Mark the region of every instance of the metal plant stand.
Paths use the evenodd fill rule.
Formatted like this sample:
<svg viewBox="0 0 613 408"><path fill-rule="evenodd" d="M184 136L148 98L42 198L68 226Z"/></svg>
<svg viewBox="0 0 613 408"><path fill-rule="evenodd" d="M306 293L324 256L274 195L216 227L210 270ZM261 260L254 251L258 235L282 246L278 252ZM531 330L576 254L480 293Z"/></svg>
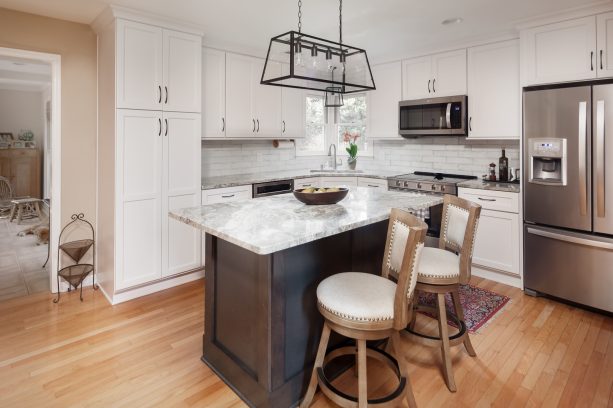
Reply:
<svg viewBox="0 0 613 408"><path fill-rule="evenodd" d="M75 291L80 287L80 300L83 301L82 292L82 286L85 279L91 272L92 276L92 283L94 290L98 290L98 286L95 282L95 234L94 229L91 223L85 219L83 213L71 215L72 221L65 226L62 230L59 237L58 254L57 293L57 298L52 301L58 304L60 297L60 277L69 284L68 291L69 293L73 287ZM91 232L91 239L83 239L65 242L62 242L62 238L66 230L76 223L82 223L88 226ZM60 251L66 254L75 264L60 268ZM92 251L92 264L80 263L81 259L90 251L90 247Z"/></svg>

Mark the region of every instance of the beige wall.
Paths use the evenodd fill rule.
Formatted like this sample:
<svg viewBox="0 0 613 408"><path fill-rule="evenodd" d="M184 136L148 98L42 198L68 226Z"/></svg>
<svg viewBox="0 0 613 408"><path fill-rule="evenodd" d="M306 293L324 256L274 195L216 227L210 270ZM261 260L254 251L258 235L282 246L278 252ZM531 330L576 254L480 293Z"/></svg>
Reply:
<svg viewBox="0 0 613 408"><path fill-rule="evenodd" d="M62 224L66 223L73 212L84 212L89 220L95 220L96 200L96 170L97 94L97 48L96 35L89 26L0 8L0 47L15 48L57 54L61 55L61 92L62 150L61 154L62 184Z"/></svg>
<svg viewBox="0 0 613 408"><path fill-rule="evenodd" d="M43 99L42 91L27 91L0 89L0 130L3 132L12 132L15 140L18 140L19 133L23 130L29 130L33 132L35 139L37 149L42 150L44 135L44 122Z"/></svg>

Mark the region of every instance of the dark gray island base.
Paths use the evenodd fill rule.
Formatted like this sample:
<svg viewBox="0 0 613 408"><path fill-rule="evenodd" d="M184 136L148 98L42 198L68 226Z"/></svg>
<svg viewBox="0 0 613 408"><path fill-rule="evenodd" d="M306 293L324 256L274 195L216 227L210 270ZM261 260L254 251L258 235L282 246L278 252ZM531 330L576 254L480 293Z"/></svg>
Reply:
<svg viewBox="0 0 613 408"><path fill-rule="evenodd" d="M265 407L291 407L299 403L307 386L316 354L323 323L317 308L316 289L320 281L333 274L349 271L380 273L387 230L387 220L266 255L259 255L207 233L206 241L205 328L202 360L212 369L250 406ZM344 339L338 337L332 346Z"/></svg>

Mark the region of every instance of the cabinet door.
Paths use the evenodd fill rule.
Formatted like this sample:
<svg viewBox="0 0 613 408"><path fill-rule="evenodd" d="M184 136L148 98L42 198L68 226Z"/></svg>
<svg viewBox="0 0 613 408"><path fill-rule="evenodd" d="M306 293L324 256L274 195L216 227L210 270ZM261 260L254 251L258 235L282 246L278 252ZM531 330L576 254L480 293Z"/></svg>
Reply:
<svg viewBox="0 0 613 408"><path fill-rule="evenodd" d="M186 112L201 112L201 76L202 48L200 36L168 30L163 30L164 60L164 103L163 107L165 111Z"/></svg>
<svg viewBox="0 0 613 408"><path fill-rule="evenodd" d="M203 50L202 67L202 126L203 130L202 134L202 138L221 138L225 137L225 124L226 108L225 104L226 92L225 88L226 84L226 52L206 48Z"/></svg>
<svg viewBox="0 0 613 408"><path fill-rule="evenodd" d="M598 61L597 72L599 78L612 77L613 75L613 13L606 13L597 16L597 39Z"/></svg>
<svg viewBox="0 0 613 408"><path fill-rule="evenodd" d="M520 100L519 67L519 44L518 40L512 40L468 49L468 110L470 118L469 138L495 138L518 139L520 134L520 118L519 114Z"/></svg>
<svg viewBox="0 0 613 408"><path fill-rule="evenodd" d="M281 100L282 122L281 137L284 139L292 139L303 138L305 134L305 100L306 94L304 90L283 87L281 93ZM283 74L289 74L289 65L283 63L282 68Z"/></svg>
<svg viewBox="0 0 613 408"><path fill-rule="evenodd" d="M595 78L597 74L596 45L596 17L592 16L539 27L522 32L522 58L524 83L529 84L541 84L557 82L572 81Z"/></svg>
<svg viewBox="0 0 613 408"><path fill-rule="evenodd" d="M358 177L357 183L358 187L363 187L377 189L385 191L389 190L388 189L388 184L387 180L383 179L370 178L364 177Z"/></svg>
<svg viewBox="0 0 613 408"><path fill-rule="evenodd" d="M369 92L369 106L370 128L369 137L373 139L401 139L398 133L399 121L398 117L399 109L398 103L402 98L402 67L400 62L372 66L372 71L376 86L376 90Z"/></svg>
<svg viewBox="0 0 613 408"><path fill-rule="evenodd" d="M162 193L163 198L161 215L162 221L162 276L168 276L194 269L199 267L201 263L201 234L198 229L168 217L168 210L197 206L200 204L201 190L201 147L201 119L199 114L177 113L164 113L164 120L165 129L163 138L164 152L162 163L162 178L163 182Z"/></svg>
<svg viewBox="0 0 613 408"><path fill-rule="evenodd" d="M467 93L466 58L466 49L461 50L432 55L432 87L433 95L437 97L460 95L464 95Z"/></svg>
<svg viewBox="0 0 613 408"><path fill-rule="evenodd" d="M402 75L403 89L402 98L406 100L427 98L432 96L432 58L429 56L402 61Z"/></svg>
<svg viewBox="0 0 613 408"><path fill-rule="evenodd" d="M116 103L118 108L157 110L161 109L163 100L163 30L157 27L133 22L118 20L117 25L117 59L116 63L117 83Z"/></svg>
<svg viewBox="0 0 613 408"><path fill-rule="evenodd" d="M117 129L117 159L116 174L117 196L116 231L118 231L116 245L116 290L153 281L161 277L161 240L162 226L161 220L162 192L162 119L161 112L130 110L118 110L116 123Z"/></svg>
<svg viewBox="0 0 613 408"><path fill-rule="evenodd" d="M256 127L255 120L255 116L252 110L252 62L253 58L229 53L227 53L226 58L226 136L233 138L250 138L254 137Z"/></svg>
<svg viewBox="0 0 613 408"><path fill-rule="evenodd" d="M482 210L478 225L473 258L473 264L490 268L514 274L519 275L519 218L517 214L487 210Z"/></svg>
<svg viewBox="0 0 613 408"><path fill-rule="evenodd" d="M281 101L281 88L276 86L264 85L260 83L264 65L264 60L257 59L253 59L251 68L252 104L252 111L255 112L256 126L256 131L254 136L260 138L280 138L282 134ZM274 76L281 75L281 64L269 61L267 69Z"/></svg>

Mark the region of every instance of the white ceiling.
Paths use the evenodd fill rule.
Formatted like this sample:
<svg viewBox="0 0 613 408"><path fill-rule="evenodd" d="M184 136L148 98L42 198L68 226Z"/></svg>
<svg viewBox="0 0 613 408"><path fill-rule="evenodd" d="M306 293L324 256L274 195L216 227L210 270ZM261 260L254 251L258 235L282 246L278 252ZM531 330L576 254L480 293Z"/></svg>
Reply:
<svg viewBox="0 0 613 408"><path fill-rule="evenodd" d="M612 0L345 0L343 5L344 42L350 45L365 48L371 60L378 61L397 59L435 49L447 48L486 38L502 37L513 33L518 23L540 16L547 16L564 10L577 8L592 4L612 3ZM297 0L84 0L0 0L1 7L84 23L91 23L106 6L111 3L185 21L202 27L205 33L205 43L236 49L250 50L255 53L265 53L270 37L297 28ZM334 39L338 38L338 0L303 0L303 31L308 34ZM441 25L442 20L458 16L465 20L460 24L448 26Z"/></svg>
<svg viewBox="0 0 613 408"><path fill-rule="evenodd" d="M0 57L0 89L27 91L41 91L47 88L51 83L51 68L50 64L31 60L16 58Z"/></svg>

